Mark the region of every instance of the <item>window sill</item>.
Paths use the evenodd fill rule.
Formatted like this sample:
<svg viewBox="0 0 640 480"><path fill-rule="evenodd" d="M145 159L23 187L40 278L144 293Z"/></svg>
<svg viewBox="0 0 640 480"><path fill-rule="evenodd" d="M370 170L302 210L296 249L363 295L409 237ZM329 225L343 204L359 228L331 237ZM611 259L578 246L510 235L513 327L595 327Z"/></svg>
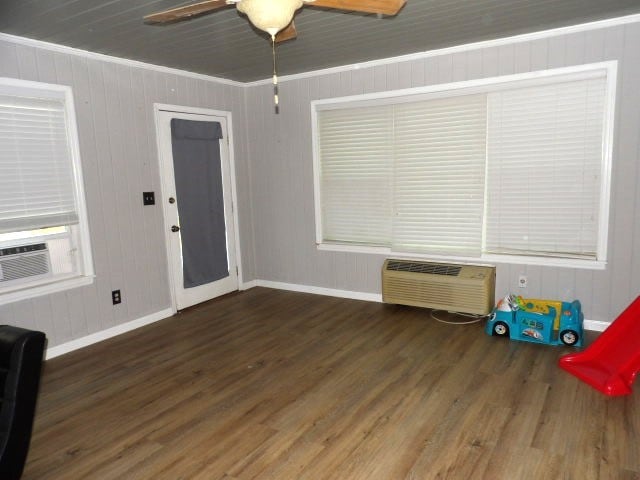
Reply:
<svg viewBox="0 0 640 480"><path fill-rule="evenodd" d="M38 285L26 286L19 289L8 291L4 293L0 293L0 305L6 304L63 291L91 284L93 283L94 275L68 278L55 280L48 283Z"/></svg>
<svg viewBox="0 0 640 480"><path fill-rule="evenodd" d="M570 268L596 270L604 270L608 262L602 261L579 259L522 256L510 255L484 255L480 257L456 256L399 252L392 251L390 248L369 246L321 243L316 245L319 251L327 251L379 255L388 257L421 259L430 260L438 262L447 262L468 263L490 265L498 263L503 264L518 264L540 266Z"/></svg>

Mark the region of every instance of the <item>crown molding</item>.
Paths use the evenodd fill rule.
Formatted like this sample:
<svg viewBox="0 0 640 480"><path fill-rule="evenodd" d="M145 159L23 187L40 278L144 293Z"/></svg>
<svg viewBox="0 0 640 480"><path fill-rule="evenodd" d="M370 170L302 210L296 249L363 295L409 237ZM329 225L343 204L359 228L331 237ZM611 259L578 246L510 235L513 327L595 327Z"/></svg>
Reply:
<svg viewBox="0 0 640 480"><path fill-rule="evenodd" d="M640 13L631 15L552 29L471 43L387 58L311 71L297 74L278 76L279 83L296 80L374 67L403 62L418 60L433 57L517 43L588 31L640 22ZM266 85L271 85L273 79L268 78L243 84L248 87Z"/></svg>
<svg viewBox="0 0 640 480"><path fill-rule="evenodd" d="M625 16L523 34L420 52L364 62L310 71L297 74L279 76L279 82L284 82L374 67L378 66L410 61L486 48L547 38L563 35L619 26L640 22L640 13ZM89 51L0 32L0 40L23 45L35 47L57 52L77 55L87 58L139 68L143 68L165 73L239 87L251 87L271 84L272 78L248 82L242 82L143 62Z"/></svg>
<svg viewBox="0 0 640 480"><path fill-rule="evenodd" d="M146 69L168 74L178 75L199 80L209 81L221 84L239 87L246 86L246 83L231 80L169 67L162 66L134 60L98 53L57 44L28 38L0 32L0 41L5 41L21 45L39 48L55 52L74 55L90 59L123 65L130 67Z"/></svg>

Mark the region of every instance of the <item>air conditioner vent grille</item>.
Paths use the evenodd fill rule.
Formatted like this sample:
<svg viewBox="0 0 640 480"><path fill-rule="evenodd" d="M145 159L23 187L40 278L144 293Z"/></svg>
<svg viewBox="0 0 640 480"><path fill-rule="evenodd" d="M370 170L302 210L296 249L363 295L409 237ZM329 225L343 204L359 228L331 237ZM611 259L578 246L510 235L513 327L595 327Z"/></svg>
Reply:
<svg viewBox="0 0 640 480"><path fill-rule="evenodd" d="M466 265L424 262L405 260L387 259L382 270L382 296L384 302L483 315L487 314L493 309L495 285L495 267L479 265Z"/></svg>
<svg viewBox="0 0 640 480"><path fill-rule="evenodd" d="M45 244L37 244L18 247L13 247L0 250L0 283L6 285L10 282L18 281L24 279L30 279L34 277L48 275L50 274L50 263L49 252Z"/></svg>
<svg viewBox="0 0 640 480"><path fill-rule="evenodd" d="M441 275L458 276L462 268L461 266L453 265L419 262L421 263L401 261L394 261L390 260L387 265L387 270L432 274Z"/></svg>

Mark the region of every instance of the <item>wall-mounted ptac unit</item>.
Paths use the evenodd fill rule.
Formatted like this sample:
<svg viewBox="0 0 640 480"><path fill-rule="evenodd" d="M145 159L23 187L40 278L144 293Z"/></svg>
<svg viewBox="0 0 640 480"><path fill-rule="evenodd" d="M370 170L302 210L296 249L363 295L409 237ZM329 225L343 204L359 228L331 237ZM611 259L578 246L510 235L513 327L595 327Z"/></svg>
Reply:
<svg viewBox="0 0 640 480"><path fill-rule="evenodd" d="M34 244L0 248L0 286L7 286L50 276L51 274L51 265L49 251L46 243Z"/></svg>
<svg viewBox="0 0 640 480"><path fill-rule="evenodd" d="M407 260L387 259L384 263L382 271L382 292L383 302L387 303L423 307L454 312L484 315L490 314L495 302L495 266L452 264Z"/></svg>

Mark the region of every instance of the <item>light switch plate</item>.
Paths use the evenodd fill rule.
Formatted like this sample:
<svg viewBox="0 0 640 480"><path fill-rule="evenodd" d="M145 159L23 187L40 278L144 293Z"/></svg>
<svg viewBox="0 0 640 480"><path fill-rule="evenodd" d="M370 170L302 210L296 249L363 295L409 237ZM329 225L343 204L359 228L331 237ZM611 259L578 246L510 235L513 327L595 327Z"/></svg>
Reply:
<svg viewBox="0 0 640 480"><path fill-rule="evenodd" d="M143 192L143 205L155 205L155 196L154 192Z"/></svg>

